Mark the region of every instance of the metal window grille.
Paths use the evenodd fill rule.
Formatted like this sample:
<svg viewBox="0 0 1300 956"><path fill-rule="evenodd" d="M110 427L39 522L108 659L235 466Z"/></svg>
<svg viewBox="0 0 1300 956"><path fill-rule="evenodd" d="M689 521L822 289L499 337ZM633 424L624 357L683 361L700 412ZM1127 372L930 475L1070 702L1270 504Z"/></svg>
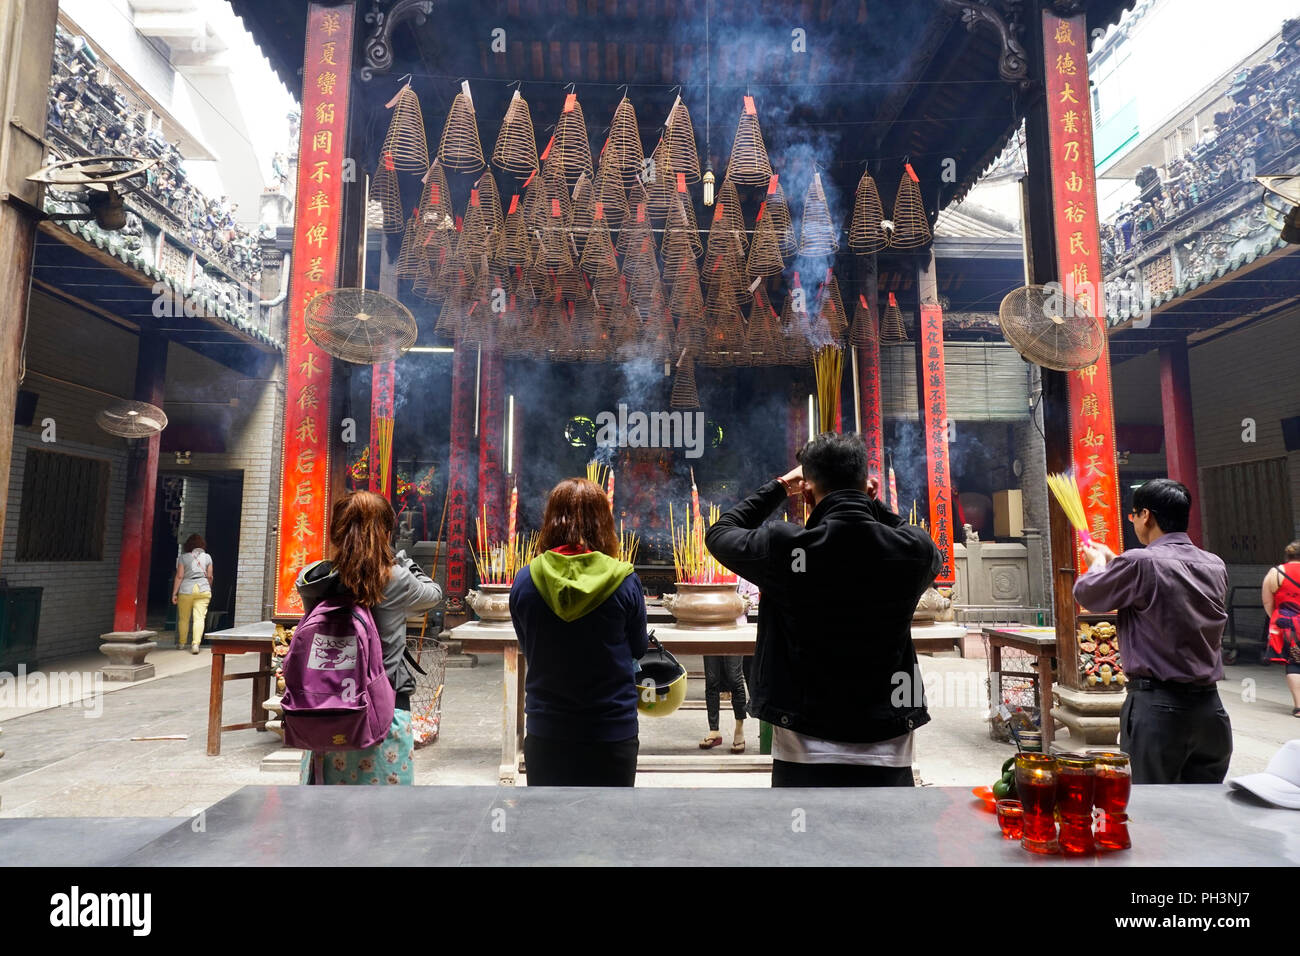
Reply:
<svg viewBox="0 0 1300 956"><path fill-rule="evenodd" d="M16 553L16 561L102 561L110 468L107 461L31 448L26 456Z"/></svg>

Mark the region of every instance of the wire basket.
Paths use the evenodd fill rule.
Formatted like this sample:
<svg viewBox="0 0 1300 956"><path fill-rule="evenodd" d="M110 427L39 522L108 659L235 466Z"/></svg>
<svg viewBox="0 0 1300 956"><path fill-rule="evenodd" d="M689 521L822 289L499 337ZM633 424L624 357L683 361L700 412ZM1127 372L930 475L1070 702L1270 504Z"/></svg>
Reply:
<svg viewBox="0 0 1300 956"><path fill-rule="evenodd" d="M407 637L407 651L425 673L410 668L416 685L411 697L412 730L417 748L432 743L438 739L444 694L448 647L446 643L427 636Z"/></svg>

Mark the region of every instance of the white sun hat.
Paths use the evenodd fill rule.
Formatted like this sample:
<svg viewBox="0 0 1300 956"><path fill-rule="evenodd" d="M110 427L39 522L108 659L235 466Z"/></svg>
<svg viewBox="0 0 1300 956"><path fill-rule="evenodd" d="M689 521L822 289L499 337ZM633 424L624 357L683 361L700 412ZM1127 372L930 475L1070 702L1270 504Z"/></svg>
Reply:
<svg viewBox="0 0 1300 956"><path fill-rule="evenodd" d="M1274 805L1286 808L1300 810L1300 739L1287 741L1272 758L1264 772L1234 778L1228 782L1231 786L1247 790Z"/></svg>

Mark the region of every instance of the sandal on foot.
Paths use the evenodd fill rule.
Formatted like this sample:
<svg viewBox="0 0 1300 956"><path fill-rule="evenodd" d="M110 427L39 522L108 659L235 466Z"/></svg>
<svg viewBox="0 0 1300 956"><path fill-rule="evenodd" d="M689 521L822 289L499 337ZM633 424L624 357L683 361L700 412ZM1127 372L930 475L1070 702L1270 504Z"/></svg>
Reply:
<svg viewBox="0 0 1300 956"><path fill-rule="evenodd" d="M715 748L722 745L723 740L720 734L716 736L712 735L707 736L699 742L699 748L705 750Z"/></svg>
<svg viewBox="0 0 1300 956"><path fill-rule="evenodd" d="M1300 707L1298 707L1293 709L1292 714L1293 718L1294 717L1300 718Z"/></svg>
<svg viewBox="0 0 1300 956"><path fill-rule="evenodd" d="M744 740L733 741L731 748L731 752L734 754L739 754L745 752L746 745Z"/></svg>

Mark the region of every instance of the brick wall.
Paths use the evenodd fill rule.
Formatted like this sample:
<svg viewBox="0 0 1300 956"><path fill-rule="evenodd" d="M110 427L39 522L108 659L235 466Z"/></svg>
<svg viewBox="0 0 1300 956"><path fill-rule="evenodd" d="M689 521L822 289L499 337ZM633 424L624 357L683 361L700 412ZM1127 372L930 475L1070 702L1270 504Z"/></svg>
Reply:
<svg viewBox="0 0 1300 956"><path fill-rule="evenodd" d="M182 548L189 535L196 534L206 538L208 523L208 480L200 476L191 476L183 478L183 488L181 504L181 515L177 537L178 543Z"/></svg>

